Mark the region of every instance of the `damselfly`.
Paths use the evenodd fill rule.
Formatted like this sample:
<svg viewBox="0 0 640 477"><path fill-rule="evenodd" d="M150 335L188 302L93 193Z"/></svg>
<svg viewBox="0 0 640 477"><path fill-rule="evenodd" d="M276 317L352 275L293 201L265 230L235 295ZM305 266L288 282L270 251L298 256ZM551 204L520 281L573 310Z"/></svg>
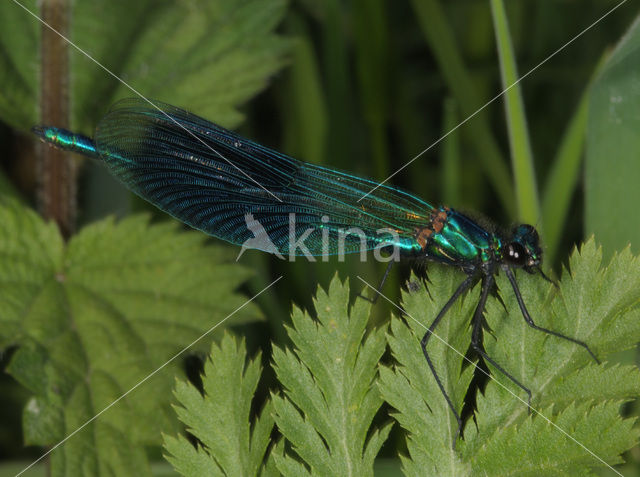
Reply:
<svg viewBox="0 0 640 477"><path fill-rule="evenodd" d="M196 229L236 244L251 244L266 251L283 255L323 256L383 249L397 251L400 258L409 261L434 261L460 268L467 275L434 319L421 341L422 350L436 382L458 423L457 438L463 426L462 420L440 379L427 350L428 341L445 314L458 298L478 282L482 281L480 298L472 319L472 349L527 394L530 403L531 391L485 353L481 344L484 308L497 274L501 269L509 280L526 323L535 329L581 346L597 361L586 343L535 324L524 303L515 278L514 269L541 274L542 252L537 231L530 225L518 225L509 234L481 225L470 217L448 207L435 207L405 191L343 172L302 162L258 144L183 110L161 103L152 104L139 98L119 101L98 124L93 139L55 127L36 127L33 131L48 143L98 159L131 190L154 205ZM257 240L256 229L249 224L259 224L264 240Z"/></svg>

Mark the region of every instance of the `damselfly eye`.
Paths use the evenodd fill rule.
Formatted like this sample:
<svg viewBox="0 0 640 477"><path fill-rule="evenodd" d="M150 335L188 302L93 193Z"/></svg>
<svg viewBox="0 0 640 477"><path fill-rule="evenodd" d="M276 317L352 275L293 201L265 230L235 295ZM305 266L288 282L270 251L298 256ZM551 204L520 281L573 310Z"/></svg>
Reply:
<svg viewBox="0 0 640 477"><path fill-rule="evenodd" d="M534 267L540 264L542 257L542 251L539 244L539 236L536 230L533 226L526 224L522 224L514 228L507 250L506 259L510 265L518 267Z"/></svg>

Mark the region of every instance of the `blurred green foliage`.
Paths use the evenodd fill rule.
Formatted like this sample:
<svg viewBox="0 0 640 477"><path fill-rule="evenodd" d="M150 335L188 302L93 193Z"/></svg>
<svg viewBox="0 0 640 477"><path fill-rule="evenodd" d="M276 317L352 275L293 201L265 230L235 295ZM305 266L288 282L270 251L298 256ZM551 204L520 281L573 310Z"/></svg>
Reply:
<svg viewBox="0 0 640 477"><path fill-rule="evenodd" d="M505 87L494 31L491 6L505 7L506 30L498 37L514 55L511 60L521 76L617 4L615 0L560 1L552 0L493 2L479 0L386 2L379 0L293 0L289 2L266 0L228 2L187 0L78 2L72 23L72 40L145 95L187 108L211 120L238 127L246 136L301 159L382 180L431 146ZM638 12L630 1L519 84L521 136L528 134L530 182L539 186L528 197L540 196L540 204L517 202L512 172L513 146L501 97L390 180L430 201L484 214L507 228L521 217L521 210L541 208L539 223L547 245L548 266L557 270L572 246L594 230L604 239L607 252L622 248L640 228L640 217L626 192L635 191L638 145L632 120L637 100L626 101L634 87L635 29L611 66L599 77L592 97L586 91L602 58L616 45ZM36 20L11 1L0 4L0 118L5 125L0 135L0 194L32 197L37 171L33 168L31 142L22 136L38 121L38 108L43 100L38 89L39 27ZM280 317L287 316L291 301L310 310L312 293L318 283L326 287L337 269L342 276L361 274L375 281L383 271L374 265L354 262L282 263L259 252L248 251L241 260L257 272L244 291L257 293L274 275L285 274L280 287L257 301L269 320L271 338L285 339ZM70 49L71 126L89 133L114 99L132 93L74 49ZM78 198L82 225L108 214L153 209L136 199L97 166L86 161ZM14 421L11 431L0 433L0 457L19 454L15 441L20 432ZM9 379L2 376L1 393L19 413L23 397ZM384 292L398 298L400 278L395 273ZM588 151L587 183L581 179L585 132ZM262 331L248 335L248 346L268 342ZM618 128L611 118L611 104L629 128ZM608 80L624 90L611 103ZM380 320L389 314L383 303L375 309ZM271 86L240 110L239 104L264 89ZM34 11L36 0L23 0L23 4ZM277 25L280 36L267 34ZM616 145L615 154L603 141ZM620 158L615 168L608 160Z"/></svg>
<svg viewBox="0 0 640 477"><path fill-rule="evenodd" d="M118 475L149 475L144 446L160 444L160 433L176 426L168 398L175 373L180 373L180 361L168 362L182 348L215 328L232 313L236 326L261 318L253 302L243 306L246 297L234 292L251 274L251 270L230 262L230 251L214 246L204 246L205 237L194 231L181 231L170 221L149 226L148 218L131 216L117 223L110 218L86 227L65 244L54 223L46 223L34 212L16 201L3 199L0 203L0 254L3 258L0 268L0 348L16 347L5 370L32 394L21 416L25 445L53 446L82 426L81 432L51 455L50 463L53 475L95 475L112 472ZM85 427L85 421L107 409L126 392L144 382L128 399ZM150 373L165 362L174 373L160 373L147 382ZM202 344L214 338L212 333ZM189 352L198 352L195 345Z"/></svg>
<svg viewBox="0 0 640 477"><path fill-rule="evenodd" d="M640 157L640 90L640 23L637 18L630 30L607 59L594 83L590 98L586 148L587 154L585 173L585 233L590 234L595 233L609 254L630 244L636 254L640 249L640 217L637 207L640 202Z"/></svg>

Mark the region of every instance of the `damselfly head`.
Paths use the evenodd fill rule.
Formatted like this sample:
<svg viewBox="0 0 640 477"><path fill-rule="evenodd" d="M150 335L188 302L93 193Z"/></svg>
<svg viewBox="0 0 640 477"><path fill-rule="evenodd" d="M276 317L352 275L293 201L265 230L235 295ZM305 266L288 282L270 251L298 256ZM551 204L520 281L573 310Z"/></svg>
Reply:
<svg viewBox="0 0 640 477"><path fill-rule="evenodd" d="M506 255L505 259L509 265L517 267L523 267L528 271L537 268L540 264L542 260L542 250L539 243L539 236L536 230L533 226L526 224L522 224L514 228L511 238L506 247Z"/></svg>

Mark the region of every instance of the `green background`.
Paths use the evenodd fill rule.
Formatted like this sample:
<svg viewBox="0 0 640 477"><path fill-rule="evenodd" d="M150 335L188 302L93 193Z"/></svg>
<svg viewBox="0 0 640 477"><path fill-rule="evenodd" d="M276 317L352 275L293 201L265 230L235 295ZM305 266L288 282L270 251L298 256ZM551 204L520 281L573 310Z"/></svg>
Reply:
<svg viewBox="0 0 640 477"><path fill-rule="evenodd" d="M129 2L76 2L71 19L70 38L146 96L178 105L231 128L265 145L307 161L382 180L436 142L509 85L619 3L614 1L509 0L503 13L500 1L468 1L299 0L287 2L239 2L245 8L259 11L246 23L229 2L212 2L208 15L199 14L197 1ZM558 273L573 246L594 233L608 256L630 244L633 253L640 252L640 79L640 31L637 5L629 1L436 145L390 181L428 200L482 215L507 229L523 219L539 227L545 244L546 266ZM0 7L0 194L14 196L33 206L39 179L34 160L37 148L28 128L40 122L40 105L48 100L41 91L40 24L10 0ZM292 302L309 309L316 285L327 286L336 269L342 277L361 275L376 283L384 268L348 259L345 263L284 263L255 251L247 251L240 262L255 273L241 291L249 297L282 273L285 277L274 292L256 301L268 321L243 328L250 349L264 348L269 339L283 342L282 316L288 316ZM70 49L70 126L89 135L112 101L132 93L75 50ZM78 198L78 228L111 214L121 217L144 210L160 221L167 218L132 195L95 163L82 161ZM0 384L0 460L14 461L39 456L38 449L22 447L21 413L29 393L5 373ZM406 269L395 273L385 289L390 298L397 298ZM230 56L228 62L217 61L221 52L235 48L249 53ZM273 28L278 36L243 42ZM389 315L383 304L375 310L378 321ZM15 350L9 347L2 355L4 368ZM36 1L23 2L34 11Z"/></svg>

